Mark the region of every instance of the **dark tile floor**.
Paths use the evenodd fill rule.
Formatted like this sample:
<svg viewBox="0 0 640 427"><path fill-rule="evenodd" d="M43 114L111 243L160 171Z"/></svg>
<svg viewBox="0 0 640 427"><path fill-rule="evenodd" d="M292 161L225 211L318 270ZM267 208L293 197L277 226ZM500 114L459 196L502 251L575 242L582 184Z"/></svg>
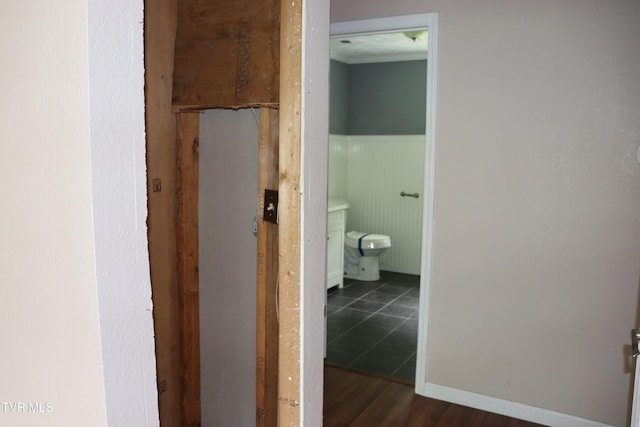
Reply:
<svg viewBox="0 0 640 427"><path fill-rule="evenodd" d="M381 279L375 282L365 282L346 279L342 289L335 287L328 290L327 321L327 353L326 360L337 365L397 378L413 382L415 373L418 322L419 276L381 271Z"/></svg>

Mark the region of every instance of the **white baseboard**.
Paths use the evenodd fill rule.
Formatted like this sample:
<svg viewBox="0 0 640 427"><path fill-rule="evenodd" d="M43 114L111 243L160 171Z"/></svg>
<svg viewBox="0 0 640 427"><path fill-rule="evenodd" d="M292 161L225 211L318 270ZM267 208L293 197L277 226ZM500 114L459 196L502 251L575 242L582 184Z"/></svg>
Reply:
<svg viewBox="0 0 640 427"><path fill-rule="evenodd" d="M419 276L420 275L420 271L414 271L405 267L401 266L385 265L381 264L380 266L380 270L383 271L393 272Z"/></svg>
<svg viewBox="0 0 640 427"><path fill-rule="evenodd" d="M456 389L431 383L425 383L420 387L416 387L416 392L420 395L465 406L532 422L538 423L546 426L557 427L614 427L609 425L586 419L527 405Z"/></svg>

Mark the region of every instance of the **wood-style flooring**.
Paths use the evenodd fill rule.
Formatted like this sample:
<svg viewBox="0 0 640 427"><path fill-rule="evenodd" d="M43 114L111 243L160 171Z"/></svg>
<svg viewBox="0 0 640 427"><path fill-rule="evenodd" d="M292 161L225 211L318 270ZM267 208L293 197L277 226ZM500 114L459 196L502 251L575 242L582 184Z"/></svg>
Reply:
<svg viewBox="0 0 640 427"><path fill-rule="evenodd" d="M369 374L365 374L333 366L325 365L324 400L324 427L352 426L375 427L511 427L542 427L537 424L416 395L412 385Z"/></svg>

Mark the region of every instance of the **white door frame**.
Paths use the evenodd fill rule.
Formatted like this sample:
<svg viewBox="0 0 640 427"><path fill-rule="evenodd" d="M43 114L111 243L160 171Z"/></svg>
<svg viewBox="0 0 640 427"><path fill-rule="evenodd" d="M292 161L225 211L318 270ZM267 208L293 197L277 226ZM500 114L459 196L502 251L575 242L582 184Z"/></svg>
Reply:
<svg viewBox="0 0 640 427"><path fill-rule="evenodd" d="M633 427L640 427L640 361L637 357L633 362L635 366L634 373L634 386L632 392L632 410L630 426ZM632 348L632 352L636 352L637 348Z"/></svg>
<svg viewBox="0 0 640 427"><path fill-rule="evenodd" d="M420 14L333 23L330 29L331 37L396 32L423 29L428 29L427 75L426 90L426 108L424 180L425 197L423 199L422 240L421 248L422 254L420 288L418 341L416 363L415 391L419 394L425 395L427 358L429 297L432 266L432 245L434 206L435 182L435 144L437 68L438 26L438 13Z"/></svg>
<svg viewBox="0 0 640 427"><path fill-rule="evenodd" d="M640 370L638 366L638 361L636 360L634 387L632 394L632 408L631 423L631 427L636 427L640 426L640 387Z"/></svg>

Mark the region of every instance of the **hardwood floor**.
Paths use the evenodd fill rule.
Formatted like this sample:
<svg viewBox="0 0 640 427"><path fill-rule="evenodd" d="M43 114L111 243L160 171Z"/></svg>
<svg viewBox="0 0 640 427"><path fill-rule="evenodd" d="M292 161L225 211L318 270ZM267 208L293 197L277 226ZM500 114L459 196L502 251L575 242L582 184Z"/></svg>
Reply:
<svg viewBox="0 0 640 427"><path fill-rule="evenodd" d="M408 384L373 375L360 373L337 367L325 365L324 420L324 427L358 426L369 427L519 427L541 427L540 425L437 400L415 395L413 386Z"/></svg>

